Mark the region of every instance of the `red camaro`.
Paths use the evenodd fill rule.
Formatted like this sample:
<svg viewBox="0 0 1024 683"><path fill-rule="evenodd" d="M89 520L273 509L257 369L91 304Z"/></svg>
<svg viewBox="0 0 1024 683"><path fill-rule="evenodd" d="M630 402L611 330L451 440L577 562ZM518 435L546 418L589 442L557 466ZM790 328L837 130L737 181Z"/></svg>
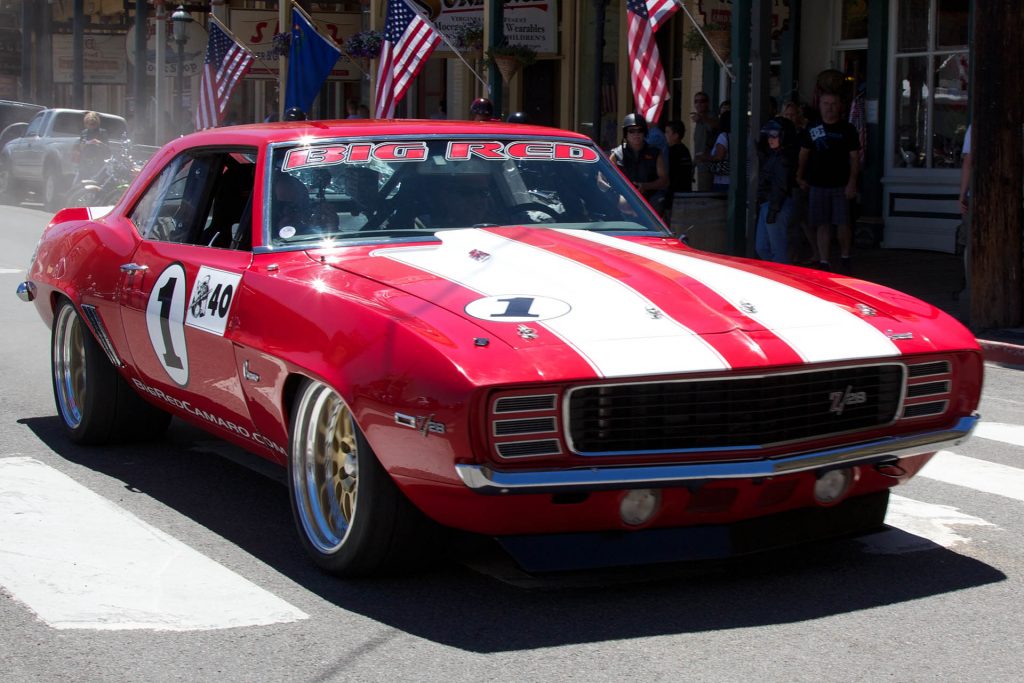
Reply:
<svg viewBox="0 0 1024 683"><path fill-rule="evenodd" d="M795 541L878 528L884 518L889 488L912 477L936 451L968 436L975 422L984 365L973 335L941 311L890 289L842 276L699 252L675 240L643 200L586 136L547 128L480 122L310 122L221 128L184 137L165 145L113 209L65 209L47 227L20 292L52 328L52 372L56 406L72 440L85 444L159 435L174 415L287 467L291 500L301 541L321 568L350 577L393 568L416 558L432 522L496 537L529 570L722 556Z"/></svg>

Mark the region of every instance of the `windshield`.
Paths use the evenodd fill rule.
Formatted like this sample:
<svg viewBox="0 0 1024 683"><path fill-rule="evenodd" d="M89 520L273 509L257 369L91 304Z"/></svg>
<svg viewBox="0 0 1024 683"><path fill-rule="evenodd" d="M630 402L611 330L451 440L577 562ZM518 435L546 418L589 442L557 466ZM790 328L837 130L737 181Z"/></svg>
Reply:
<svg viewBox="0 0 1024 683"><path fill-rule="evenodd" d="M585 141L554 139L508 140L452 139L404 139L317 142L311 145L280 146L273 149L265 229L270 247L305 246L325 240L386 239L428 236L439 230L470 227L520 225L638 234L668 234L662 224L601 152Z"/></svg>

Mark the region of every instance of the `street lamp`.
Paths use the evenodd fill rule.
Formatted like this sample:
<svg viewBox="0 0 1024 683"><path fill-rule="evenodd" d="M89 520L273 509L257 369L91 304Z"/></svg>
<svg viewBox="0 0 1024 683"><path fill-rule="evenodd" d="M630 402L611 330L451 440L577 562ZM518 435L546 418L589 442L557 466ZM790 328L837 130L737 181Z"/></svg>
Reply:
<svg viewBox="0 0 1024 683"><path fill-rule="evenodd" d="M193 20L190 13L186 11L182 5L179 5L171 17L173 29L173 36L177 46L177 66L176 75L177 99L177 110L178 116L182 116L184 111L183 95L184 81L184 47L188 39L187 28Z"/></svg>

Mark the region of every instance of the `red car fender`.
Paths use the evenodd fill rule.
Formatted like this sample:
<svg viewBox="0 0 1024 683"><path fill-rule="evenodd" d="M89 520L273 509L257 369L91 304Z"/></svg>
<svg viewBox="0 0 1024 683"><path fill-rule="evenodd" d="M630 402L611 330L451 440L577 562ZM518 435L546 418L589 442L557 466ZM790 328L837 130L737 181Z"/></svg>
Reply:
<svg viewBox="0 0 1024 683"><path fill-rule="evenodd" d="M411 320L387 301L395 293L374 282L307 262L295 268L279 263L279 271L267 271L256 264L244 280L233 316L239 323L229 333L240 348L237 356L262 376L259 388L244 382L255 428L263 434L287 438L291 381L304 376L328 384L349 404L355 418L387 470L417 477L454 482L458 480L453 467L456 453L472 453L468 416L473 412L465 402L474 387L457 362L462 353L473 352L473 341L480 331L470 322L437 308L429 320ZM400 426L396 416L408 416L416 426ZM259 349L267 354L257 366ZM268 383L273 390L261 391Z"/></svg>

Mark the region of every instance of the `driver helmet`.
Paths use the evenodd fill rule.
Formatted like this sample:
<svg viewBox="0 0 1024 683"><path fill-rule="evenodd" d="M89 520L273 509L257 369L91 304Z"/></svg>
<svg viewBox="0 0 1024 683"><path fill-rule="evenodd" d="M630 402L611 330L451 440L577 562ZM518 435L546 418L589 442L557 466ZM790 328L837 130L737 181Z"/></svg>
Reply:
<svg viewBox="0 0 1024 683"><path fill-rule="evenodd" d="M627 129L633 127L639 127L643 130L645 137L648 131L647 121L640 115L636 113L630 113L623 118L622 125L622 131L623 139L625 139Z"/></svg>
<svg viewBox="0 0 1024 683"><path fill-rule="evenodd" d="M493 104L488 98L477 98L472 103L470 109L471 114L476 115L481 115L489 118L493 117Z"/></svg>
<svg viewBox="0 0 1024 683"><path fill-rule="evenodd" d="M294 106L296 107L291 107L285 110L283 120L286 121L302 121L308 119L306 114L300 107Z"/></svg>
<svg viewBox="0 0 1024 683"><path fill-rule="evenodd" d="M518 111L510 114L507 119L507 123L514 123L525 124L529 123L529 118L527 113L522 111Z"/></svg>

